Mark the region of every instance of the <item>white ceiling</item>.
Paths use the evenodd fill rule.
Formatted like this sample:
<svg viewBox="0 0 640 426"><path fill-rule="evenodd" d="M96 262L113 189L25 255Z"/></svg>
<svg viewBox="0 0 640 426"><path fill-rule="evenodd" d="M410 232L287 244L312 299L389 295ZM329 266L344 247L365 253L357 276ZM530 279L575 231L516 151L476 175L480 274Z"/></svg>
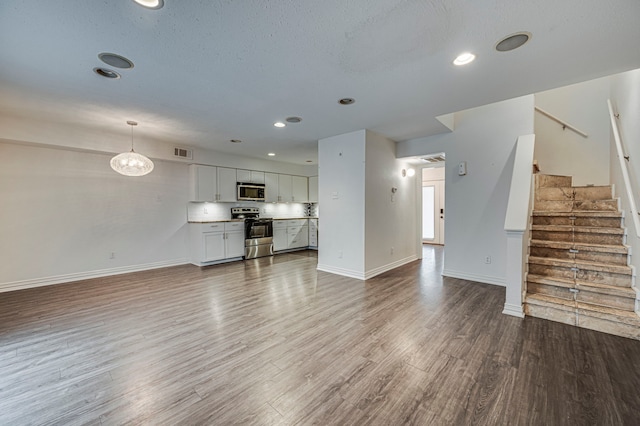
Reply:
<svg viewBox="0 0 640 426"><path fill-rule="evenodd" d="M129 0L1 0L0 5L0 115L94 127L99 131L129 132L126 119L140 122L137 131L157 140L264 158L268 152L275 152L279 161L304 164L306 159L317 161L317 139L366 128L400 141L446 132L435 116L640 67L638 44L640 37L640 0L550 0L528 1L498 0L166 0L162 10L148 10ZM101 52L118 53L136 63L132 70L119 70L123 78L110 81L91 72L94 67L105 66L96 56ZM502 54L493 49L498 40L521 30L534 34L530 42L518 50ZM476 53L476 61L465 67L455 67L451 61L464 50ZM304 121L279 129L272 124L294 114ZM336 101L344 96L356 98L356 104L342 107ZM242 139L242 144L229 143L230 139Z"/></svg>

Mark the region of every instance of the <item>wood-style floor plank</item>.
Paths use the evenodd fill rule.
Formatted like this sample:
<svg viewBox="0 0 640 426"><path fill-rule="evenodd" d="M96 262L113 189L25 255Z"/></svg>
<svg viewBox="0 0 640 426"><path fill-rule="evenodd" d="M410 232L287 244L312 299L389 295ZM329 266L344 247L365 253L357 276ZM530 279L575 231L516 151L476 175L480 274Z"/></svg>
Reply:
<svg viewBox="0 0 640 426"><path fill-rule="evenodd" d="M300 252L204 268L189 265L0 294L0 425L9 424L155 424L348 425L502 424L527 425L637 424L640 417L640 342L533 318L519 319L503 315L504 288L442 277L442 248L425 246L423 259L364 282L317 271L316 252Z"/></svg>

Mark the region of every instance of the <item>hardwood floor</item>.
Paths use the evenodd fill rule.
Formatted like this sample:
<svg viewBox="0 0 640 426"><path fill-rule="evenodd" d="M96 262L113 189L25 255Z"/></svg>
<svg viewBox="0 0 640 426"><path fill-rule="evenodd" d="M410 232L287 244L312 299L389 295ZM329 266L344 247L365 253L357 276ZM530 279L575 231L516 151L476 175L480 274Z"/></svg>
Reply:
<svg viewBox="0 0 640 426"><path fill-rule="evenodd" d="M317 258L315 252L301 252L205 268L190 265L0 294L0 425L43 424L242 424L307 425L492 424L535 425L638 424L640 417L640 342L534 318L520 319L503 315L504 288L441 277L442 248L425 246L425 258L364 282L316 271Z"/></svg>

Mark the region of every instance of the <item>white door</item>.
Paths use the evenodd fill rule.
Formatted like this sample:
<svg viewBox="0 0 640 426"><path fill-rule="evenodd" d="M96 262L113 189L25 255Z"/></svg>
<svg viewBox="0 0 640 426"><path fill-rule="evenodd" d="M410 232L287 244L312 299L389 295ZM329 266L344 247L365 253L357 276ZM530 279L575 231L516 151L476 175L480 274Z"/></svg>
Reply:
<svg viewBox="0 0 640 426"><path fill-rule="evenodd" d="M422 193L423 206L422 207L423 222L422 226L423 232L422 239L423 243L436 244L444 245L444 219L445 215L444 208L444 181L430 181L423 182Z"/></svg>

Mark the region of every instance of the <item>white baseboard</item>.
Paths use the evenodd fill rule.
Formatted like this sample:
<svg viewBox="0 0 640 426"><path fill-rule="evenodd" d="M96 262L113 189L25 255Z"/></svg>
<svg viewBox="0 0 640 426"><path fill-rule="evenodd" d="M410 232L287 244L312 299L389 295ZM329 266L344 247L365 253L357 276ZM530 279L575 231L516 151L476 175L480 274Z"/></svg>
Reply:
<svg viewBox="0 0 640 426"><path fill-rule="evenodd" d="M381 266L365 272L365 279L369 279L388 271L417 260L417 257L414 255L398 260L389 264Z"/></svg>
<svg viewBox="0 0 640 426"><path fill-rule="evenodd" d="M317 270L343 276L357 279L361 280L365 280L365 275L361 272L342 268L338 268L331 266L319 264L317 266Z"/></svg>
<svg viewBox="0 0 640 426"><path fill-rule="evenodd" d="M51 285L71 282L76 281L129 273L181 265L189 263L186 258L167 261L113 268L83 272L47 277L10 282L0 283L0 293L5 292Z"/></svg>
<svg viewBox="0 0 640 426"><path fill-rule="evenodd" d="M361 280L366 280L374 277L388 271L417 260L417 256L414 255L398 260L386 265L385 265L363 272L335 267L326 265L318 264L317 270L331 273Z"/></svg>
<svg viewBox="0 0 640 426"><path fill-rule="evenodd" d="M449 277L473 281L506 287L506 279L503 277L488 276L457 271L452 270L448 269L444 269L442 275Z"/></svg>
<svg viewBox="0 0 640 426"><path fill-rule="evenodd" d="M509 315L521 318L525 317L522 305L516 305L505 303L504 306L503 314Z"/></svg>

